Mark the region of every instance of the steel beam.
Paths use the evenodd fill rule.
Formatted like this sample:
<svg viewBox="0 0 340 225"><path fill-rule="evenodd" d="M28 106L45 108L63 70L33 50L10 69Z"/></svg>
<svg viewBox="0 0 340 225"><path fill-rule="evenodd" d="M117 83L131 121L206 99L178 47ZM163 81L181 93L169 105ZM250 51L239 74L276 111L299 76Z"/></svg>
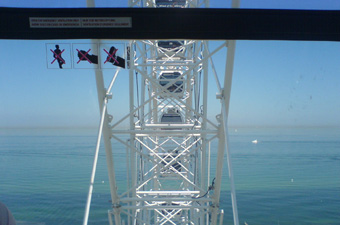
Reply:
<svg viewBox="0 0 340 225"><path fill-rule="evenodd" d="M232 39L237 40L293 40L326 41L340 41L340 11L336 10L290 10L256 9L222 9L188 8L183 9L169 8L56 8L52 9L38 8L0 8L0 39L125 39L164 39L221 40ZM82 27L70 28L57 27L43 28L34 28L29 25L32 17L37 18L89 18L93 17L112 18L122 17L131 19L131 28L104 28L100 27L86 28Z"/></svg>

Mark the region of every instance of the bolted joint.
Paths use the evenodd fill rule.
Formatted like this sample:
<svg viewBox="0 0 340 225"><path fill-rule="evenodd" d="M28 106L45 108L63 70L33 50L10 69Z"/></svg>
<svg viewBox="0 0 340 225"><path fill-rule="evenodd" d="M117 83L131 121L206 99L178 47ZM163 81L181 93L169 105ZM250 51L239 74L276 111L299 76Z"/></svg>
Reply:
<svg viewBox="0 0 340 225"><path fill-rule="evenodd" d="M118 203L114 204L112 204L112 208L114 209L118 209L121 208L121 205Z"/></svg>
<svg viewBox="0 0 340 225"><path fill-rule="evenodd" d="M107 89L105 87L104 89L104 93L105 93L104 97L106 100L111 99L112 99L112 93L109 93Z"/></svg>
<svg viewBox="0 0 340 225"><path fill-rule="evenodd" d="M106 93L106 96L104 96L108 99L112 99L113 96L112 93Z"/></svg>
<svg viewBox="0 0 340 225"><path fill-rule="evenodd" d="M219 124L221 124L222 120L222 116L223 115L220 114L216 115L216 119Z"/></svg>
<svg viewBox="0 0 340 225"><path fill-rule="evenodd" d="M218 203L213 203L209 206L213 209L219 209L219 207L220 207Z"/></svg>
<svg viewBox="0 0 340 225"><path fill-rule="evenodd" d="M108 113L107 118L109 123L111 123L113 119L113 116L109 114Z"/></svg>
<svg viewBox="0 0 340 225"><path fill-rule="evenodd" d="M216 99L222 99L224 96L223 92L224 92L223 88L220 93L216 93Z"/></svg>

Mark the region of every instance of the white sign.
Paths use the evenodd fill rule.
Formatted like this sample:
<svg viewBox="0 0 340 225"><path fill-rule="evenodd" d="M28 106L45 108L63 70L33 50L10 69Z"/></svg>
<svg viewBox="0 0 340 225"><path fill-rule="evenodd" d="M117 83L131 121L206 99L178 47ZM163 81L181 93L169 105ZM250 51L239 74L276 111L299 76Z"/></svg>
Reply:
<svg viewBox="0 0 340 225"><path fill-rule="evenodd" d="M89 17L85 18L69 17L30 17L29 20L31 28L132 28L132 21L131 17Z"/></svg>
<svg viewBox="0 0 340 225"><path fill-rule="evenodd" d="M71 44L61 43L47 43L46 46L46 50L47 68L52 69L70 69L72 68L71 55Z"/></svg>
<svg viewBox="0 0 340 225"><path fill-rule="evenodd" d="M118 42L84 43L46 43L46 50L47 68L50 69L106 69L116 70L121 68L125 69L128 60L126 57L126 42Z"/></svg>
<svg viewBox="0 0 340 225"><path fill-rule="evenodd" d="M98 45L96 44L85 44L79 43L81 44L74 44L72 45L73 53L73 68L78 69L99 69L98 60L99 62L98 55Z"/></svg>
<svg viewBox="0 0 340 225"><path fill-rule="evenodd" d="M100 49L101 67L103 69L118 69L116 68L121 67L125 68L125 59L124 61L124 62L120 60L125 58L125 44L121 43L101 43L100 45Z"/></svg>

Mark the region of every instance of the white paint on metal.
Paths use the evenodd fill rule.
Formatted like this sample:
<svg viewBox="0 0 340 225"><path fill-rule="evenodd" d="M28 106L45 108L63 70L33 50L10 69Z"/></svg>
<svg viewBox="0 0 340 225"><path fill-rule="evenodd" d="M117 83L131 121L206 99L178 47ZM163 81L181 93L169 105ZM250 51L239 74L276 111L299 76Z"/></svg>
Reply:
<svg viewBox="0 0 340 225"><path fill-rule="evenodd" d="M96 147L91 176L89 190L87 200L85 213L84 218L83 225L87 225L88 221L89 214L91 201L92 197L93 186L95 177L96 169L98 158L100 143L101 138L102 134L105 116L106 113L107 101L108 100L104 99L104 102L101 116L99 129L98 134Z"/></svg>
<svg viewBox="0 0 340 225"><path fill-rule="evenodd" d="M231 189L234 224L239 225L238 218L235 189L228 140L227 126L235 46L235 41L227 41L210 51L208 42L204 41L182 40L143 40L129 42L130 59L128 63L130 68L129 75L129 112L112 125L107 113L103 111L103 98L106 102L112 97L111 90L119 72L115 73L107 90L104 87L102 72L96 71L97 89L101 112L104 116L102 127L110 181L111 196L113 209L109 211L108 216L111 225L115 219L115 224L151 224L209 224L211 219L211 224L223 224L223 218L224 212L219 209L219 205L222 180L223 158L226 151ZM115 174L113 164L111 138L126 147L127 161L127 186L126 191L118 196ZM220 94L222 113L221 119L216 123L208 119L208 101L209 61ZM218 79L218 75L211 57L222 49L227 49L227 60L224 84L223 90ZM211 173L211 147L210 143L217 138L219 139L218 153L214 183L210 185ZM129 7L157 7L157 0L129 0ZM209 7L209 0L187 0L186 7ZM160 77L163 73L177 74L170 81ZM129 124L129 128L125 130L117 129L126 120ZM169 121L163 120L163 115L173 115L168 117ZM238 6L238 1L233 0L232 7ZM124 133L129 135L128 141L123 139ZM126 215L126 220L121 221L121 214ZM215 191L210 193L211 188Z"/></svg>

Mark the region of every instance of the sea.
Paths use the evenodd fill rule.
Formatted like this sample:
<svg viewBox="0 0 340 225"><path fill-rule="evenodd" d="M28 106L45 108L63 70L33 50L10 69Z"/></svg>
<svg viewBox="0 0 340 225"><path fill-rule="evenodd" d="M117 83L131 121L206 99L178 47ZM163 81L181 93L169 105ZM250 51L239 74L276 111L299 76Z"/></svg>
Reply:
<svg viewBox="0 0 340 225"><path fill-rule="evenodd" d="M252 127L236 127L229 129L229 145L234 173L238 211L240 224L257 225L340 225L340 127L334 127L272 128ZM7 205L19 225L27 225L82 224L89 185L98 130L94 128L8 128L0 130L0 201ZM105 154L105 150L102 146L100 149L89 220L89 224L108 224L108 211L111 205ZM125 192L126 187L126 147L113 140L114 163L119 193ZM223 224L233 224L233 220L230 195L230 183L228 178L227 163L225 159L220 208L225 210ZM217 149L217 141L212 141L211 146L211 180L214 176Z"/></svg>

